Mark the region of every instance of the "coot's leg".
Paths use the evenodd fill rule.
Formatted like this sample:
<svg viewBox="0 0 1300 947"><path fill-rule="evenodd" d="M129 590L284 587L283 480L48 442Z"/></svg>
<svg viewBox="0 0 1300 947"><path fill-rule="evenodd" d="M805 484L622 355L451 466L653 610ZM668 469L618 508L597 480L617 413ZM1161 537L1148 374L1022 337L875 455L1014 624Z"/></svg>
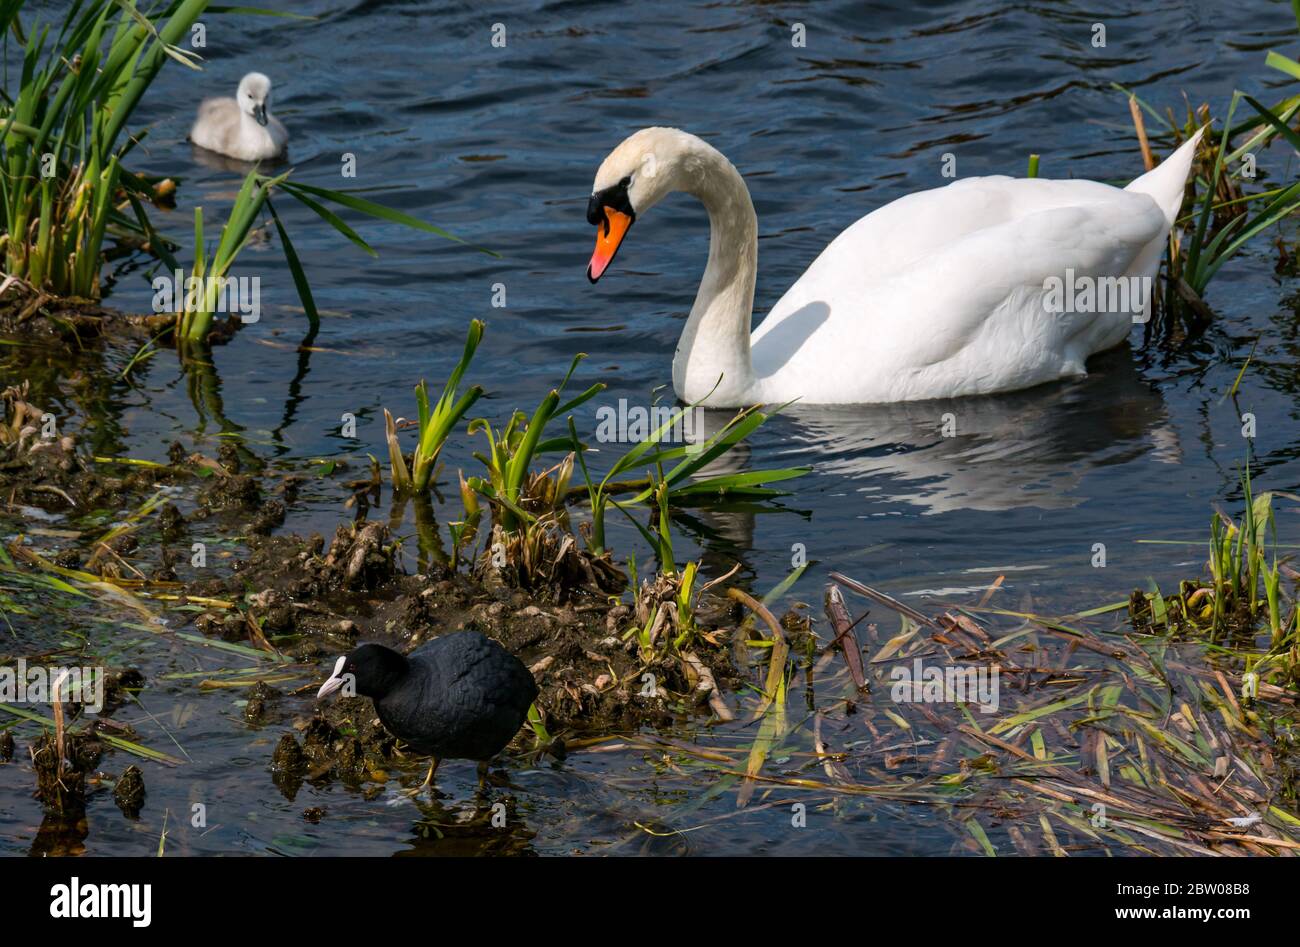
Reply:
<svg viewBox="0 0 1300 947"><path fill-rule="evenodd" d="M431 757L431 764L427 775L424 781L418 786L412 789L404 790L402 794L413 797L418 795L424 790L432 786L434 781L435 772L439 764L439 759L436 757Z"/></svg>
<svg viewBox="0 0 1300 947"><path fill-rule="evenodd" d="M486 789L489 766L489 762L485 760L478 763L478 783L480 791Z"/></svg>

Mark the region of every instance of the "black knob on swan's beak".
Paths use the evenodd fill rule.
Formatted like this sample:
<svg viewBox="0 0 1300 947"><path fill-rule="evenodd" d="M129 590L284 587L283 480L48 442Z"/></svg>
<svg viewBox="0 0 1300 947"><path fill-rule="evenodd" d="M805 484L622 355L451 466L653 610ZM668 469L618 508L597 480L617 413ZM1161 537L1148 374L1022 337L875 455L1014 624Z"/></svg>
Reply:
<svg viewBox="0 0 1300 947"><path fill-rule="evenodd" d="M593 194L589 200L587 211L587 218L590 224L594 226L603 223L605 219L605 215L601 201L597 195Z"/></svg>

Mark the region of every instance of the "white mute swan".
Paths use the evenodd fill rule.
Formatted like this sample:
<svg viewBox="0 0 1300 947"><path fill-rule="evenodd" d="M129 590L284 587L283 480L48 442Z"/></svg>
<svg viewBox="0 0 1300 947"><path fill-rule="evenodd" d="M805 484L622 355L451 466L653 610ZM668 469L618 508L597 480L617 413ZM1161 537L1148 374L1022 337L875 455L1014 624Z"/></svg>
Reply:
<svg viewBox="0 0 1300 947"><path fill-rule="evenodd" d="M694 135L671 128L645 128L629 136L601 163L586 216L599 229L587 276L593 283L603 275L636 217L676 190L693 194L706 206L710 220L710 247L705 272L675 353L672 382L680 400L722 407L797 400L815 404L884 403L1012 391L1085 372L1085 359L1126 339L1134 321L1145 321L1151 285L1181 201L1200 131L1164 162L1123 189L1087 180L1014 179L1003 176L969 178L903 197L861 218L832 241L750 335L757 260L757 219L748 191L739 171L717 150Z"/></svg>
<svg viewBox="0 0 1300 947"><path fill-rule="evenodd" d="M276 158L283 154L288 140L288 134L282 123L268 112L271 84L269 78L257 71L244 76L239 85L236 98L210 98L202 102L190 134L191 140L202 148L243 161L249 162Z"/></svg>

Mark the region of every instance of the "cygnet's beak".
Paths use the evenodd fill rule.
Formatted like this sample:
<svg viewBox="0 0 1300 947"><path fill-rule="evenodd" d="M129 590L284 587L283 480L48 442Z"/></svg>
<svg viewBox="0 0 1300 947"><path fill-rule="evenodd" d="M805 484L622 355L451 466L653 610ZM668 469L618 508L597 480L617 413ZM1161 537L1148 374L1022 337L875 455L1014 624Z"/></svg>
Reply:
<svg viewBox="0 0 1300 947"><path fill-rule="evenodd" d="M258 123L262 126L266 126L268 122L265 103L256 103L253 108L253 116Z"/></svg>
<svg viewBox="0 0 1300 947"><path fill-rule="evenodd" d="M337 660L331 676L318 690L317 695L318 700L326 698L341 689L345 682L345 677L342 672L347 659L344 655Z"/></svg>

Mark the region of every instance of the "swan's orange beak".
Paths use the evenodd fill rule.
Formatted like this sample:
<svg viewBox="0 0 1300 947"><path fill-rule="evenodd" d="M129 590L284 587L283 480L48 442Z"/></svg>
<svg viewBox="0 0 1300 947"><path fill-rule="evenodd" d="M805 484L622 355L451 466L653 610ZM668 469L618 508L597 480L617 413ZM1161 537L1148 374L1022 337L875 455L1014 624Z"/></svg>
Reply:
<svg viewBox="0 0 1300 947"><path fill-rule="evenodd" d="M596 244L587 271L588 280L593 283L598 281L614 258L623 239L635 218L631 215L614 209L606 205L602 207L604 219L597 224L597 233Z"/></svg>

